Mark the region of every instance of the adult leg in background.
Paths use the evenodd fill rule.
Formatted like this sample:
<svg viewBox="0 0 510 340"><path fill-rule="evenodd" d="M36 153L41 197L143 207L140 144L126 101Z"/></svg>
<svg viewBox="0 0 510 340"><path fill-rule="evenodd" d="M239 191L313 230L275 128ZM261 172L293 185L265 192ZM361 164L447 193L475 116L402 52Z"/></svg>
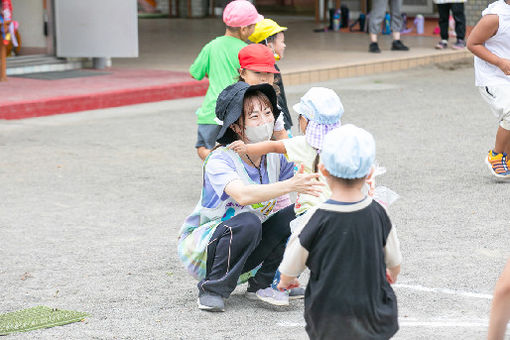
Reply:
<svg viewBox="0 0 510 340"><path fill-rule="evenodd" d="M438 24L440 28L440 32L441 40L448 40L449 19L450 7L451 3L447 3L443 4L437 4L437 5L439 16Z"/></svg>
<svg viewBox="0 0 510 340"><path fill-rule="evenodd" d="M400 38L400 33L402 26L403 21L401 13L402 4L402 0L391 0L390 3L391 28L393 35L393 39L395 40L399 40Z"/></svg>
<svg viewBox="0 0 510 340"><path fill-rule="evenodd" d="M372 42L377 42L377 36L380 32L381 24L384 19L387 2L386 0L373 0L372 3L372 8L370 12L369 26L369 30L370 36Z"/></svg>
<svg viewBox="0 0 510 340"><path fill-rule="evenodd" d="M457 37L458 40L463 40L465 39L466 27L466 21L464 9L464 3L451 3L451 9L453 17L455 21L455 30Z"/></svg>

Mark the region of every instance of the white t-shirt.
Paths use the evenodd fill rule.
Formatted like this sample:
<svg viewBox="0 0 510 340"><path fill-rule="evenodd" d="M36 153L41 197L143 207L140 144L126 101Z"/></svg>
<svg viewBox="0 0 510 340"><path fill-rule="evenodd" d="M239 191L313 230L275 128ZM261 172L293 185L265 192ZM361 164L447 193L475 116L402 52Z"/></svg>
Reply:
<svg viewBox="0 0 510 340"><path fill-rule="evenodd" d="M494 15L498 15L499 21L499 25L498 30L495 35L487 40L484 45L492 53L502 58L510 59L510 6L503 0L499 0L489 5L482 13L482 16L493 14ZM475 56L474 58L475 76L475 82L476 86L491 86L506 85L510 84L510 76L505 75L498 67L482 59Z"/></svg>
<svg viewBox="0 0 510 340"><path fill-rule="evenodd" d="M313 164L317 154L317 151L306 141L305 136L298 136L288 139L282 140L286 149L286 157L289 162L294 162L299 169L302 163L305 173L313 173ZM331 195L331 191L324 176L320 173L319 181L327 185L321 187L322 191L319 197L306 194L298 194L295 206L295 210L296 214L300 214L306 211L310 208L319 204L327 200Z"/></svg>

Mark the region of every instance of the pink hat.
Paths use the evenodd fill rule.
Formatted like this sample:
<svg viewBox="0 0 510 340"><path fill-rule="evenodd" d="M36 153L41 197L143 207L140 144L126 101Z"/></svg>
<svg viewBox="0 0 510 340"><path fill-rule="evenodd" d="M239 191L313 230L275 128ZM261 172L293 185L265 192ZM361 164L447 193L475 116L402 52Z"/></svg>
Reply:
<svg viewBox="0 0 510 340"><path fill-rule="evenodd" d="M256 23L264 19L263 15L259 15L256 9L253 4L246 0L234 0L228 4L225 8L223 12L223 20L226 25L232 27L237 27L248 26Z"/></svg>

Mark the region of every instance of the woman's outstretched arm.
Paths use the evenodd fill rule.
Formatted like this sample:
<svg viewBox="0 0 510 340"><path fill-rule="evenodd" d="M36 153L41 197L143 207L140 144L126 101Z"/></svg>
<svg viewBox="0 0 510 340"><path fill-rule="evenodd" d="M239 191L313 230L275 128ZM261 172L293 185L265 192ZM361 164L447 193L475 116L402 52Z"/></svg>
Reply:
<svg viewBox="0 0 510 340"><path fill-rule="evenodd" d="M318 181L319 173L307 174L303 174L303 166L301 169L292 178L279 182L268 184L256 184L246 185L240 180L235 180L226 185L224 190L226 194L230 196L238 203L243 206L267 201L291 192L296 192L318 196L322 192L321 187L325 185Z"/></svg>

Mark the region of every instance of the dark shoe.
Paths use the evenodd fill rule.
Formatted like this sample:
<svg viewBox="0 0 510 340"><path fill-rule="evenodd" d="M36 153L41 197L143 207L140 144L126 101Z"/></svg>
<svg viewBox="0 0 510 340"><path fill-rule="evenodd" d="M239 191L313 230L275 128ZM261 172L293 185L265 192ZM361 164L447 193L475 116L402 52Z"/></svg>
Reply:
<svg viewBox="0 0 510 340"><path fill-rule="evenodd" d="M304 299L305 292L305 288L301 287L297 287L289 290L289 298L290 300L299 299Z"/></svg>
<svg viewBox="0 0 510 340"><path fill-rule="evenodd" d="M372 53L381 53L381 51L379 47L377 42L372 42L371 44L370 42L369 48L369 52Z"/></svg>
<svg viewBox="0 0 510 340"><path fill-rule="evenodd" d="M465 48L466 46L466 42L462 39L458 39L456 43L452 45L452 48L455 49L460 50Z"/></svg>
<svg viewBox="0 0 510 340"><path fill-rule="evenodd" d="M204 293L198 297L198 308L202 310L213 312L224 312L224 302L223 297L214 294L208 293Z"/></svg>
<svg viewBox="0 0 510 340"><path fill-rule="evenodd" d="M391 50L394 51L407 51L410 49L402 43L401 40L394 40L392 43Z"/></svg>

